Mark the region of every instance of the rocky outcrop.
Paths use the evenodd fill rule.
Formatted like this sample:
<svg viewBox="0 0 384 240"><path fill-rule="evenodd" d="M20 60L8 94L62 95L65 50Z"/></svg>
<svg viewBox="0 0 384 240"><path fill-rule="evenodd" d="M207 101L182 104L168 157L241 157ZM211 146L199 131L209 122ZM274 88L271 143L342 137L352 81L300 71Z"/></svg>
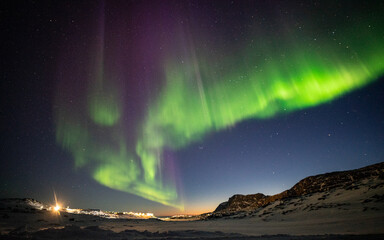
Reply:
<svg viewBox="0 0 384 240"><path fill-rule="evenodd" d="M265 195L260 193L256 193L258 194L242 195L238 194L233 196L226 202L221 203L216 209L215 212L224 211L237 211L243 209L254 208L260 205L263 205L264 201L264 200L269 197Z"/></svg>
<svg viewBox="0 0 384 240"><path fill-rule="evenodd" d="M296 184L290 189L278 194L271 196L267 196L261 193L246 195L234 195L226 202L221 203L212 214L225 215L229 215L232 213L242 211L251 211L261 207L263 207L275 201L287 198L296 197L318 192L323 192L331 190L335 188L353 188L355 183L368 178L377 177L384 179L384 162L358 169L347 171L334 172L312 176L303 179Z"/></svg>

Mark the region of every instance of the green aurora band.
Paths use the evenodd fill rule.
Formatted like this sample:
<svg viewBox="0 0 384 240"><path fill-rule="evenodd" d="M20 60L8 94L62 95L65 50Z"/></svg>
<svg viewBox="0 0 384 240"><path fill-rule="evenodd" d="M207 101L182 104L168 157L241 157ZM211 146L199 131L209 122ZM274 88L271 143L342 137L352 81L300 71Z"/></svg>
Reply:
<svg viewBox="0 0 384 240"><path fill-rule="evenodd" d="M121 99L118 89L105 73L99 69L104 69L103 63L98 64L95 79L88 82L87 98L74 108L60 97L58 99L59 110L56 111L57 127L57 141L74 155L76 168L87 167L91 170L94 179L105 186L137 195L150 200L182 209L183 207L173 182L164 180L161 173L162 155L165 149L177 150L202 139L208 133L225 129L247 119L265 119L325 103L368 84L382 76L384 72L384 46L383 31L368 31L362 26L344 31L341 44L326 36L308 44L308 33L295 33L296 39L284 36L277 38L257 37L254 43L233 56L217 61L214 56L208 57L190 50L183 63L176 61L174 56L164 60L164 75L165 83L162 89L150 104L140 127L135 147L129 147L125 134L121 131L123 122L122 118L124 103ZM88 116L84 117L86 111Z"/></svg>

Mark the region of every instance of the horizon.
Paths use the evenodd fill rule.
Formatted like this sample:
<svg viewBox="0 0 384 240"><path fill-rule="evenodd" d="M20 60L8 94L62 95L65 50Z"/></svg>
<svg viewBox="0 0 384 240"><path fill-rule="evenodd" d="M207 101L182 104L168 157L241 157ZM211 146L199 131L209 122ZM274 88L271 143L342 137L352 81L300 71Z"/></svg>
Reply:
<svg viewBox="0 0 384 240"><path fill-rule="evenodd" d="M81 207L77 207L73 208L64 202L60 201L60 199L55 197L53 203L41 202L37 199L25 197L21 198L15 198L9 197L11 198L1 198L4 199L30 199L35 200L43 204L45 204L52 207L56 206L60 206L60 208L65 209L67 208L76 209L88 210L97 209L101 211L116 212L122 212L145 213L153 213L151 212L144 212L139 210L119 209L120 210L112 209L103 209L95 207L96 208L85 207L87 208ZM168 217L180 215L190 215L195 216L214 212L214 210L222 203L227 201L225 200L221 201L223 202L218 203L214 209L210 210L195 212L183 212L168 214L165 213L161 214L154 214L155 217ZM382 163L384 163L384 162L380 162L361 167L354 169L348 169L341 171L342 170L322 173L311 175L314 176L321 175L329 173L334 173L355 170ZM266 196L271 196L279 194L287 190L291 189L295 184L304 179L312 176L308 176L300 180L290 187L286 189L281 192L270 194L261 193L261 194L265 195ZM243 196L249 195L260 194L260 193L260 192L256 193L248 193L243 194L239 193L236 193L228 197L228 199L236 195L245 195Z"/></svg>

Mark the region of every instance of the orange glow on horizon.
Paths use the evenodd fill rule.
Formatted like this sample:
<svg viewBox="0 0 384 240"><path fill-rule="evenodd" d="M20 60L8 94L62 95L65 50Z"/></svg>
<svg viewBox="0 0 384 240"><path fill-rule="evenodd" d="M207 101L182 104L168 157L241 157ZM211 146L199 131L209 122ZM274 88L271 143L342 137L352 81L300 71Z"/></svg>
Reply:
<svg viewBox="0 0 384 240"><path fill-rule="evenodd" d="M198 215L206 213L213 212L214 211L216 207L196 208L191 207L193 208L188 208L184 211L182 212L175 210L177 211L165 212L159 212L154 215L158 216L167 216L184 215Z"/></svg>

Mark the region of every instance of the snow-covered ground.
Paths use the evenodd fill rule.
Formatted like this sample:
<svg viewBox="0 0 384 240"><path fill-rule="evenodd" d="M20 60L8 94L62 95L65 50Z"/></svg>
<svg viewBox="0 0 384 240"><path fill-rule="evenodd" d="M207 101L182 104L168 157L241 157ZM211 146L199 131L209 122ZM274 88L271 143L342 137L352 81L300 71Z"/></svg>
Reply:
<svg viewBox="0 0 384 240"><path fill-rule="evenodd" d="M52 211L44 210L45 205L29 199L25 200L16 199L0 201L0 239L22 239L26 238L43 239L171 239L325 239L384 239L384 180L377 177L365 179L345 189L337 188L324 192L320 192L274 202L264 207L252 211L240 212L229 216L204 220L198 220L202 217L188 218L193 221L173 221L169 219L165 221L156 218L146 219L121 218L111 219L89 214L76 214L63 211L59 214ZM262 235L275 235L268 237ZM338 234L336 236L328 234Z"/></svg>

